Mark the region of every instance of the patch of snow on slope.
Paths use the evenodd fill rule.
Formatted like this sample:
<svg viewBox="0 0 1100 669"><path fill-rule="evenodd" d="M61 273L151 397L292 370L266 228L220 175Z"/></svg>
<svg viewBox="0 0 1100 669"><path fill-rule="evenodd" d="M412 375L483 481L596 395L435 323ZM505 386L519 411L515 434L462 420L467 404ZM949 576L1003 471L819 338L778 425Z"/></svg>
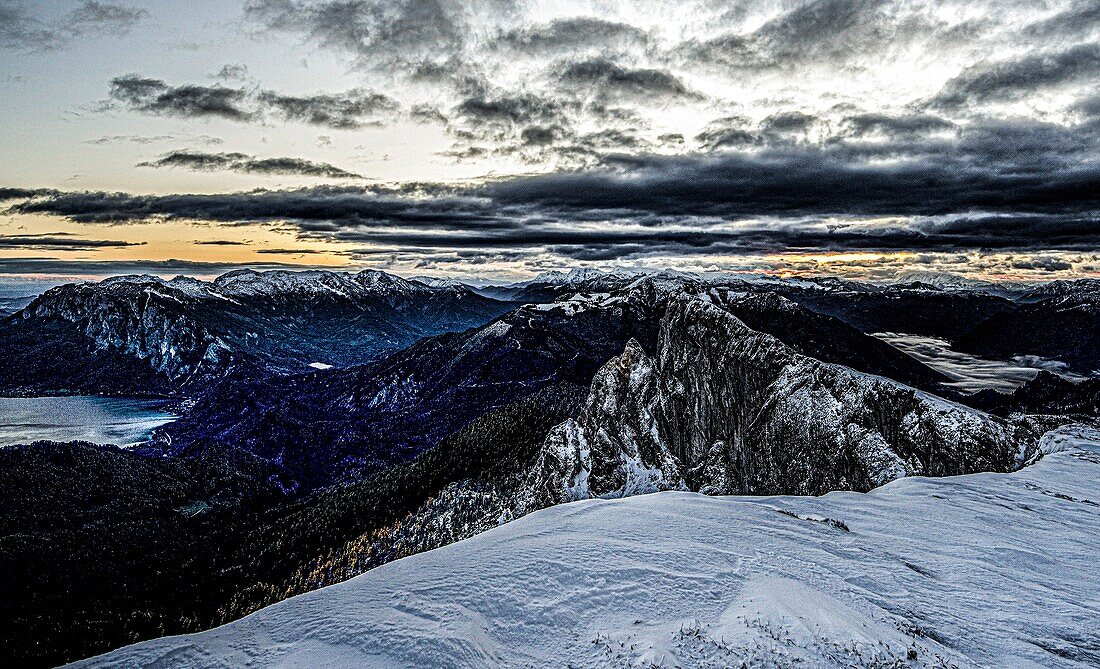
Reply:
<svg viewBox="0 0 1100 669"><path fill-rule="evenodd" d="M840 492L818 497L710 497L691 493L669 492L615 500L587 500L546 509L456 544L387 564L347 582L282 602L234 623L203 633L149 641L80 663L83 667L181 666L196 667L584 667L600 669L635 667L1097 667L1100 661L1100 579L1094 564L1100 549L1100 433L1075 426L1047 435L1043 459L1017 473L899 479L868 494Z"/></svg>

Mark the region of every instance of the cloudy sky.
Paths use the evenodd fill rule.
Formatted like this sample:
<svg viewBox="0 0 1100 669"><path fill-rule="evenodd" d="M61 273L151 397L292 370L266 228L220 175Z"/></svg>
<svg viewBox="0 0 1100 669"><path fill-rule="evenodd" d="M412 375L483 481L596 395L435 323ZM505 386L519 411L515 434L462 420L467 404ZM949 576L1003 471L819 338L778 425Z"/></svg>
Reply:
<svg viewBox="0 0 1100 669"><path fill-rule="evenodd" d="M10 277L95 275L137 271L207 275L240 265L372 266L404 273L516 278L548 268L624 266L888 278L924 270L1026 280L1100 275L1100 0L745 0L524 2L517 0L311 0L55 2L0 0L0 211L0 273Z"/></svg>

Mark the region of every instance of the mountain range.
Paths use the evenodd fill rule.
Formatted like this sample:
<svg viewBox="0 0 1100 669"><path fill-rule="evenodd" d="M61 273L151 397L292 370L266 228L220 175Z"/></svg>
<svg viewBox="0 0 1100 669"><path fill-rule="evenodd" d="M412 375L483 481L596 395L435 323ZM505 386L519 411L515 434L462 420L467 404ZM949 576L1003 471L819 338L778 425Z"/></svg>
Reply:
<svg viewBox="0 0 1100 669"><path fill-rule="evenodd" d="M250 378L310 370L310 366L345 366L372 361L428 336L478 325L510 309L512 305L476 294L465 286L434 287L381 272L340 273L239 270L206 282L184 277L168 280L147 276L121 276L95 283L69 284L50 289L7 320L0 332L0 386L8 393L41 394L83 392L115 394L175 394L237 373Z"/></svg>
<svg viewBox="0 0 1100 669"><path fill-rule="evenodd" d="M0 563L11 576L0 586L0 660L38 666L78 659L142 639L206 630L297 594L330 585L397 559L460 541L498 525L566 502L670 491L723 495L819 495L838 490L864 492L907 478L1013 471L1042 456L1043 434L1069 423L1097 419L1096 380L1072 381L1044 371L1010 395L988 391L967 395L948 385L950 378L871 334L896 331L943 338L958 350L996 358L1029 355L1058 361L1085 377L1100 367L1094 282L1006 289L913 282L884 286L828 279L784 280L692 275L580 272L547 275L523 284L472 287L450 281L408 280L378 272L353 274L244 271L210 281L125 277L53 288L0 323L0 395L87 393L166 396L180 416L135 448L77 443L37 443L0 449L0 528ZM1029 327L1046 319L1069 334L1037 341Z"/></svg>

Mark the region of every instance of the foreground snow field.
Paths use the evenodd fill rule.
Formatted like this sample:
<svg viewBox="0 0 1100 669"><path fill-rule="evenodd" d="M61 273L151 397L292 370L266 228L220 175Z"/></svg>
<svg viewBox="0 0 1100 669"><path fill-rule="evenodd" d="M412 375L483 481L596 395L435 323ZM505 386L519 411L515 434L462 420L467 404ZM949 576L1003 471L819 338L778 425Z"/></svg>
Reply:
<svg viewBox="0 0 1100 669"><path fill-rule="evenodd" d="M616 500L588 500L546 509L462 542L385 565L344 583L287 600L234 623L203 633L144 642L73 666L92 667L835 667L1097 667L1100 657L1100 433L1073 426L1044 436L1044 459L1016 473L901 479L867 494L833 493L820 497L711 497L690 493L662 493Z"/></svg>

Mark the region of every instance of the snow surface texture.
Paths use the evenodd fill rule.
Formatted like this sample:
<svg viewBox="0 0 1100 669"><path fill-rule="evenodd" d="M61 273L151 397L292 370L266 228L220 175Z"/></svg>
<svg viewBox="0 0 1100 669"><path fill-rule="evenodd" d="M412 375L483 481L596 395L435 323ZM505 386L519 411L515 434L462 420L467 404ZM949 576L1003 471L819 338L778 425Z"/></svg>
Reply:
<svg viewBox="0 0 1100 669"><path fill-rule="evenodd" d="M149 641L77 664L86 667L728 667L1095 667L1100 665L1100 578L1094 562L1100 553L1100 432L1068 426L1043 437L1041 461L1013 474L979 474L947 478L904 478L865 494L840 492L818 497L709 497L695 493L667 492L615 500L587 500L546 509L459 543L391 563L344 583L287 600L234 623L203 633Z"/></svg>

